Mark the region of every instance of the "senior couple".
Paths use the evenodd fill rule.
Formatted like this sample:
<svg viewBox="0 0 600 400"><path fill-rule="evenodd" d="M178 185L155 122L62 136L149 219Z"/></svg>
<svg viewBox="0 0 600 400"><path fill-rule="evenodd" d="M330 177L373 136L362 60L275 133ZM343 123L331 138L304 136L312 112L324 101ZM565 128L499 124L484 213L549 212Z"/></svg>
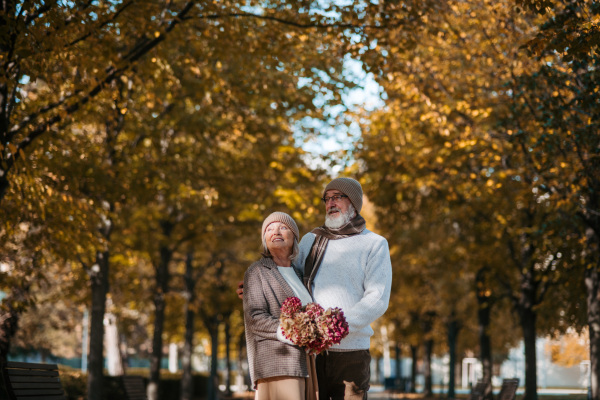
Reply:
<svg viewBox="0 0 600 400"><path fill-rule="evenodd" d="M274 212L265 219L262 226L263 257L249 267L245 274L243 285L238 287L238 294L243 297L244 315L250 374L256 392L255 399L299 400L322 399L366 399L370 377L370 338L374 332L369 325L383 314L388 307L392 275L388 244L384 238L366 229L364 218L360 215L363 194L360 182L350 178L336 178L325 187L322 198L326 211L326 223L300 238L298 227L292 217L282 212ZM291 296L298 297L303 303L316 302L325 308L338 307L342 309L349 325L349 334L341 342L318 356L308 356L305 350L294 345L283 336L279 322L280 309L284 301Z"/></svg>

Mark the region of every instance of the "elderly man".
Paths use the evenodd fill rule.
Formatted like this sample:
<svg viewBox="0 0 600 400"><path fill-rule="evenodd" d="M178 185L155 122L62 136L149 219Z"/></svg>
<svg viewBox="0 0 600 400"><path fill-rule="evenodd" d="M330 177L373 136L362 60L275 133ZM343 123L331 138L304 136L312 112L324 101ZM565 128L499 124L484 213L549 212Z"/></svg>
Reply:
<svg viewBox="0 0 600 400"><path fill-rule="evenodd" d="M362 188L359 182L350 178L338 178L331 181L325 188L322 199L326 208L326 219L324 225L303 236L295 267L302 271L305 284L316 302L324 307L341 307L349 324L349 335L326 353L317 356L317 371L320 399L366 399L370 375L370 337L374 334L370 325L386 311L389 302L392 274L389 250L386 239L366 229L364 219L360 214L362 207Z"/></svg>
<svg viewBox="0 0 600 400"><path fill-rule="evenodd" d="M389 302L392 274L388 244L386 239L366 229L364 219L361 215L363 191L359 182L350 178L336 178L325 187L322 198L326 209L326 224L303 236L299 246L299 254L293 265L302 273L305 285L316 302L325 308L341 307L349 325L349 334L340 344L317 356L316 365L320 400L336 399L366 399L370 378L370 338L373 334L370 324L386 312ZM241 285L238 294L243 292Z"/></svg>

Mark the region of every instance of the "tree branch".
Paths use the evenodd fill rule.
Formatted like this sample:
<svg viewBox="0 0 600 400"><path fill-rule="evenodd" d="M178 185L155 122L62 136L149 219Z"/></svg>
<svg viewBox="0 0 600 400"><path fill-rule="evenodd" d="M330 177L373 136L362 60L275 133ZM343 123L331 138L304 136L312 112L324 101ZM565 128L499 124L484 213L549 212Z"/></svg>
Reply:
<svg viewBox="0 0 600 400"><path fill-rule="evenodd" d="M14 126L9 132L8 137L8 142L16 135L26 127L28 123L49 112L65 104L69 100L79 95L83 91L79 90L65 97L64 97L53 103L48 104L40 109L28 115L22 119L21 123ZM16 85L15 88L16 91Z"/></svg>
<svg viewBox="0 0 600 400"><path fill-rule="evenodd" d="M130 51L123 57L123 61L130 63L132 63L136 61L149 51L160 43L165 40L166 34L171 32L177 25L185 20L185 17L195 4L195 1L189 1L185 6L169 24L165 30L165 32L152 39L144 38Z"/></svg>
<svg viewBox="0 0 600 400"><path fill-rule="evenodd" d="M514 244L510 238L506 228L504 230L504 235L506 239L509 250L509 252L514 263L517 268L521 269L521 265L519 260L517 257L516 250Z"/></svg>
<svg viewBox="0 0 600 400"><path fill-rule="evenodd" d="M92 35L96 31L103 28L103 27L117 19L118 16L123 12L135 1L131 0L122 5L122 7L115 12L110 18L108 18L86 34L74 40L64 47L69 47L74 45L86 39Z"/></svg>
<svg viewBox="0 0 600 400"><path fill-rule="evenodd" d="M179 23L183 21L185 16L191 9L195 2L190 0L185 6L171 22L163 34L144 44L135 48L124 58L124 62L122 66L118 68L112 66L107 69L108 73L102 80L85 95L67 107L64 114L68 117L70 116L96 96L109 84L129 68L144 55L160 43L165 40L166 34L172 31ZM33 129L17 146L18 150L23 150L27 148L33 141L65 118L60 113L50 118ZM20 152L17 151L14 157L7 159L7 167L4 171L9 171L20 156Z"/></svg>
<svg viewBox="0 0 600 400"><path fill-rule="evenodd" d="M36 10L32 13L27 16L25 20L25 26L29 25L42 15L47 12L52 8L52 3L50 2L46 2L43 6Z"/></svg>
<svg viewBox="0 0 600 400"><path fill-rule="evenodd" d="M200 15L196 17L190 17L187 19L210 19L233 18L243 17L252 18L276 22L283 24L305 29L315 28L319 29L334 28L345 28L368 29L384 29L395 28L401 25L401 21L395 24L385 25L372 25L368 24L362 25L358 25L350 23L334 23L330 24L308 23L301 23L273 16L256 14L254 13L244 12L242 13L210 14L206 15Z"/></svg>
<svg viewBox="0 0 600 400"><path fill-rule="evenodd" d="M14 110L14 107L16 103L16 96L18 85L17 83L14 83L10 96L6 99L5 108L4 113L5 111L5 117L7 121L10 121L10 118ZM7 143L11 138L11 134L7 132L7 139L8 137ZM20 67L17 67L17 74L15 75L19 76L20 74Z"/></svg>

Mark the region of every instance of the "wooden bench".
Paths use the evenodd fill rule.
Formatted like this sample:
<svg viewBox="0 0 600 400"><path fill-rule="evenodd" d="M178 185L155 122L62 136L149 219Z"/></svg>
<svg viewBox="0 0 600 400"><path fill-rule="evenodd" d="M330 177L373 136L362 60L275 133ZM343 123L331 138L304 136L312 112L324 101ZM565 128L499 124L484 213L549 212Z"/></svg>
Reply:
<svg viewBox="0 0 600 400"><path fill-rule="evenodd" d="M142 376L130 375L122 376L122 381L126 396L127 400L147 400L147 397L145 381Z"/></svg>
<svg viewBox="0 0 600 400"><path fill-rule="evenodd" d="M519 378L513 378L511 379L503 379L501 389L496 399L497 400L515 400L516 396L516 392L519 384Z"/></svg>
<svg viewBox="0 0 600 400"><path fill-rule="evenodd" d="M60 382L58 367L56 364L44 364L17 362L7 362L2 370L2 374L10 400L67 400L65 393Z"/></svg>
<svg viewBox="0 0 600 400"><path fill-rule="evenodd" d="M475 385L472 388L468 398L470 400L483 400L486 386L482 381L477 381Z"/></svg>

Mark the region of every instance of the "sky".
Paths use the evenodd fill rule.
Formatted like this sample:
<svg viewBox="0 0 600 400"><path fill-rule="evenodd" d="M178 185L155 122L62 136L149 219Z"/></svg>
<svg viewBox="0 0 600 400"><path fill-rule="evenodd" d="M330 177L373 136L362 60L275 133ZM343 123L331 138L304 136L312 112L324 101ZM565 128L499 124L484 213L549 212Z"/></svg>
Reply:
<svg viewBox="0 0 600 400"><path fill-rule="evenodd" d="M332 175L336 176L345 166L341 163L330 168L323 158L329 156L335 157L335 153L345 150L352 153L355 142L360 138L361 132L360 126L354 122L349 125L331 125L313 118L301 121L296 128L296 139L301 145L303 149L309 153L308 161L310 165L319 165L331 170ZM343 117L343 113L351 114L362 109L368 112L384 106L385 93L374 79L371 73L367 73L362 69L361 62L347 56L344 62L345 73L359 87L347 91L342 97L345 107L329 107L327 111L332 119ZM315 128L321 132L317 137L306 139L306 127ZM347 161L348 165L353 163L352 156ZM323 101L316 98L317 105Z"/></svg>

